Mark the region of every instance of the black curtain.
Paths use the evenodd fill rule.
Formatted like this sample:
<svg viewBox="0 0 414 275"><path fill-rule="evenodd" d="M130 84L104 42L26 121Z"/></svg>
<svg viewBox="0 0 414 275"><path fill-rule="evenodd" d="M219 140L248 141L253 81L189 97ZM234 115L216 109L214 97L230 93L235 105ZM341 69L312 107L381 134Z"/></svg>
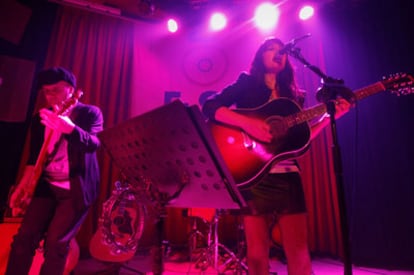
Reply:
<svg viewBox="0 0 414 275"><path fill-rule="evenodd" d="M414 192L414 94L406 96L397 96L387 91L372 96L357 103L357 107L338 121L338 132L342 153L348 217L349 217L353 263L357 265L370 266L393 269L414 269L414 204L413 200ZM321 32L326 42L325 48L327 75L344 79L347 87L355 90L380 81L382 77L399 72L414 73L414 43L412 39L414 21L412 1L360 1L347 1L337 1L325 8Z"/></svg>

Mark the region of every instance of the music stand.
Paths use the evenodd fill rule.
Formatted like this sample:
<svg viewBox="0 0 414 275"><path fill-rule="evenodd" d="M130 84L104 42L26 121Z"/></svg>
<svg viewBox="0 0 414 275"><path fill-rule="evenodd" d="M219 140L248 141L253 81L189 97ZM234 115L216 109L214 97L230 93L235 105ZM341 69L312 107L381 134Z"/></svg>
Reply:
<svg viewBox="0 0 414 275"><path fill-rule="evenodd" d="M246 206L245 202L239 192L234 181L223 160L201 113L197 106L186 107L181 101L177 100L141 115L130 119L112 128L102 131L99 135L101 142L115 163L127 178L130 184L138 186L148 182L159 191L167 195L168 206L181 207L201 207L227 209L239 209Z"/></svg>
<svg viewBox="0 0 414 275"><path fill-rule="evenodd" d="M104 130L98 135L104 147L115 163L133 186L146 188L145 184L150 185L152 190L162 194L163 200L159 203L163 206L190 208L194 207L228 209L239 209L247 206L223 160L212 135L198 107L194 105L189 107L185 106L179 99L170 103L121 123L112 128Z"/></svg>

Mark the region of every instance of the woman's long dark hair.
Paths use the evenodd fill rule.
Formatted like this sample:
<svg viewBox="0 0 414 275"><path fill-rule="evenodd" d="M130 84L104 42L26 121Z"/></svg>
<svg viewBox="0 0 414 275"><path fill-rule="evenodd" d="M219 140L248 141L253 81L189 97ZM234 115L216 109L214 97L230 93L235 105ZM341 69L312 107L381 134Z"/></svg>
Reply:
<svg viewBox="0 0 414 275"><path fill-rule="evenodd" d="M277 75L277 88L281 97L286 97L296 101L302 101L301 96L298 90L295 79L293 67L288 59L287 59L285 68ZM251 66L250 74L255 77L260 81L264 81L264 76L266 69L263 63L263 54L267 49L271 45L276 43L282 46L285 44L279 39L275 38L270 38L265 40L259 48L256 53Z"/></svg>

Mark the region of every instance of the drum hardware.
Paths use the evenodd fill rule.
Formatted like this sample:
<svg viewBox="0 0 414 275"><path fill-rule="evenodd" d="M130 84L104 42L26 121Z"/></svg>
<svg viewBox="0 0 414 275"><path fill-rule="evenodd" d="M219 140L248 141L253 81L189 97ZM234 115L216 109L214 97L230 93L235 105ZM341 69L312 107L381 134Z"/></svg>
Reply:
<svg viewBox="0 0 414 275"><path fill-rule="evenodd" d="M227 247L219 242L218 229L219 218L222 213L222 210L216 210L215 214L212 221L208 223L205 219L204 222L209 224L209 229L206 236L205 236L195 228L193 228L193 234L190 235L190 243L197 243L197 238L201 236L206 237L206 247L201 249L200 255L195 261L195 267L204 271L210 266L214 268L220 274L228 270L233 270L234 274L242 274L242 270L247 271L248 268L242 257L244 252L244 240L239 240L238 242L237 255ZM244 230L240 224L239 226L239 230ZM244 232L239 232L241 236ZM190 247L191 250L194 247Z"/></svg>
<svg viewBox="0 0 414 275"><path fill-rule="evenodd" d="M191 230L189 233L188 241L189 257L190 263L196 261L200 256L200 255L208 244L206 234L202 232L199 228L198 222L201 221L204 226L208 225L209 227L209 222L205 219L201 217L197 216L191 216Z"/></svg>

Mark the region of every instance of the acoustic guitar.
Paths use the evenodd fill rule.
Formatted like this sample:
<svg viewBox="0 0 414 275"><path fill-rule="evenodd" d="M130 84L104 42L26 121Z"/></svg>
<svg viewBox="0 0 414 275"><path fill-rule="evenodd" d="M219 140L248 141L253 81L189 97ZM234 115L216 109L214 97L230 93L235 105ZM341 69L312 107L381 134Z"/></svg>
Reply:
<svg viewBox="0 0 414 275"><path fill-rule="evenodd" d="M327 109L326 104L320 104L302 111L298 104L291 100L286 98L281 98L269 102L257 108L251 109L235 109L236 112L248 116L265 120L269 124L271 133L273 137L270 143L262 142L250 136L238 128L212 121L208 122L210 128L218 148L238 187L243 189L250 188L256 184L271 167L271 164L302 155L309 147L311 132L308 121L316 118L326 113ZM404 95L414 93L413 75L402 73L390 77L354 92L355 99L360 100L385 90L388 90L399 95Z"/></svg>
<svg viewBox="0 0 414 275"><path fill-rule="evenodd" d="M138 194L131 188L127 182L123 181L119 181L115 183L116 188L113 191L111 196L103 205L102 213L97 230L90 241L89 248L91 255L96 259L107 262L126 262L134 256L138 246L138 242L143 232L145 219L146 209L139 201Z"/></svg>

